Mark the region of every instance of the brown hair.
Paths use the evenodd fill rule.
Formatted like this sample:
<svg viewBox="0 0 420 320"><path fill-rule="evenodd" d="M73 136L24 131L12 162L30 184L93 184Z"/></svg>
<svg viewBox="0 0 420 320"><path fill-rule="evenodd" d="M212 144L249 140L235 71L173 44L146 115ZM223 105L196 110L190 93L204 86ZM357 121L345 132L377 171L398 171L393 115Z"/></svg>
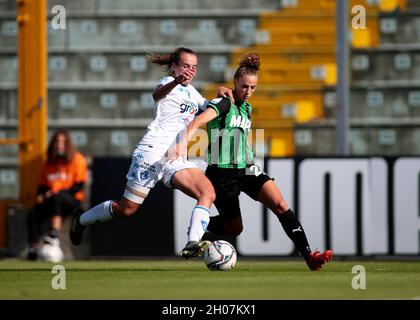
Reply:
<svg viewBox="0 0 420 320"><path fill-rule="evenodd" d="M234 79L239 79L242 75L247 74L258 75L258 73L260 66L260 59L258 55L254 53L248 53L248 54L244 56L241 60L239 64L239 66L234 75Z"/></svg>
<svg viewBox="0 0 420 320"><path fill-rule="evenodd" d="M176 49L171 53L163 55L148 53L147 56L148 61L155 64L163 66L166 66L168 71L170 71L173 63L177 65L179 64L181 54L184 53L192 54L196 55L196 53L192 50L188 48L182 47L180 47Z"/></svg>
<svg viewBox="0 0 420 320"><path fill-rule="evenodd" d="M75 145L74 144L68 131L67 131L63 129L58 129L53 135L47 149L47 161L48 163L52 163L56 162L59 156L54 146L60 134L65 136L65 140L66 148L65 155L64 157L67 163L70 163L72 160L76 151Z"/></svg>

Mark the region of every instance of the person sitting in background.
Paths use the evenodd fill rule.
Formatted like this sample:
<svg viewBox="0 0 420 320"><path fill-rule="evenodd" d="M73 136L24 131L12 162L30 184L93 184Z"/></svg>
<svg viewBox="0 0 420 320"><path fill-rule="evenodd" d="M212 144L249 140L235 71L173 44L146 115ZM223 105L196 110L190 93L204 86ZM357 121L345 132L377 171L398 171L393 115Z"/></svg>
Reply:
<svg viewBox="0 0 420 320"><path fill-rule="evenodd" d="M29 212L28 221L28 235L29 245L28 260L37 260L37 248L42 224L46 219L50 219L50 229L47 235L43 241L59 246L59 235L62 225L63 217L72 214L73 210L81 205L85 197L84 188L88 178L87 171L87 162L85 157L80 153L76 149L69 133L65 130L60 129L54 133L48 146L47 153L47 159L42 168L36 196L36 206Z"/></svg>

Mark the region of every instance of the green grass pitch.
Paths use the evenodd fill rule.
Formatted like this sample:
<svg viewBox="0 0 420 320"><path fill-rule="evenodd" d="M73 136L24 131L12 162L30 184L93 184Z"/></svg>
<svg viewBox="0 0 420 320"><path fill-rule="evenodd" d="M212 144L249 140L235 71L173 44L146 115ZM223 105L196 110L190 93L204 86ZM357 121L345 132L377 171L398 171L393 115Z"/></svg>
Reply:
<svg viewBox="0 0 420 320"><path fill-rule="evenodd" d="M56 290L52 288L53 277L57 275L51 272L53 264L44 262L31 262L16 260L0 260L0 299L139 299L158 300L249 299L287 300L292 299L349 299L353 300L368 299L420 299L420 261L397 262L393 261L331 261L319 272L309 272L303 261L269 260L248 260L240 258L235 268L230 272L209 271L201 260L188 261L178 260L84 261L65 261L59 264L65 267L65 290ZM366 272L366 289L352 289L352 279L357 275L351 271L354 265L362 265Z"/></svg>

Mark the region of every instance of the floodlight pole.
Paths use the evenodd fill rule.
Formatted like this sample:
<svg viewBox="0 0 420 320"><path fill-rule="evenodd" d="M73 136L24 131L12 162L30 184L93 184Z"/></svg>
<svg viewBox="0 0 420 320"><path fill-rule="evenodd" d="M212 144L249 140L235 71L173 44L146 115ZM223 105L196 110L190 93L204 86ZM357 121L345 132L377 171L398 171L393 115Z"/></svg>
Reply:
<svg viewBox="0 0 420 320"><path fill-rule="evenodd" d="M346 156L349 154L349 143L348 139L349 129L349 116L350 94L349 67L349 33L348 29L349 19L348 9L349 11L348 0L336 0L336 61L337 67L336 106L336 151L337 155Z"/></svg>
<svg viewBox="0 0 420 320"><path fill-rule="evenodd" d="M35 205L35 197L39 174L46 156L47 124L47 26L47 1L17 0L18 9L17 13L18 31L18 56L19 66L18 87L19 123L18 134L19 150L20 200L27 209Z"/></svg>

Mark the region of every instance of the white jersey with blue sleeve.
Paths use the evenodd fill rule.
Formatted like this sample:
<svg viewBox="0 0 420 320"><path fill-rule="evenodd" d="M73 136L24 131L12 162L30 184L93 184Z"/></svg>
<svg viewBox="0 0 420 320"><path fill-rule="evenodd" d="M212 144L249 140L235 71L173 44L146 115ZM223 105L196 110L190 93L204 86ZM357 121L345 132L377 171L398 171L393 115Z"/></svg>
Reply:
<svg viewBox="0 0 420 320"><path fill-rule="evenodd" d="M199 112L205 109L207 101L191 84L186 85L178 85L165 97L157 102L154 107L154 119L148 126L146 133L137 146L143 149L152 150L159 153L167 151L171 145L177 142L183 131ZM154 91L168 83L175 80L173 76L166 76L158 82Z"/></svg>

